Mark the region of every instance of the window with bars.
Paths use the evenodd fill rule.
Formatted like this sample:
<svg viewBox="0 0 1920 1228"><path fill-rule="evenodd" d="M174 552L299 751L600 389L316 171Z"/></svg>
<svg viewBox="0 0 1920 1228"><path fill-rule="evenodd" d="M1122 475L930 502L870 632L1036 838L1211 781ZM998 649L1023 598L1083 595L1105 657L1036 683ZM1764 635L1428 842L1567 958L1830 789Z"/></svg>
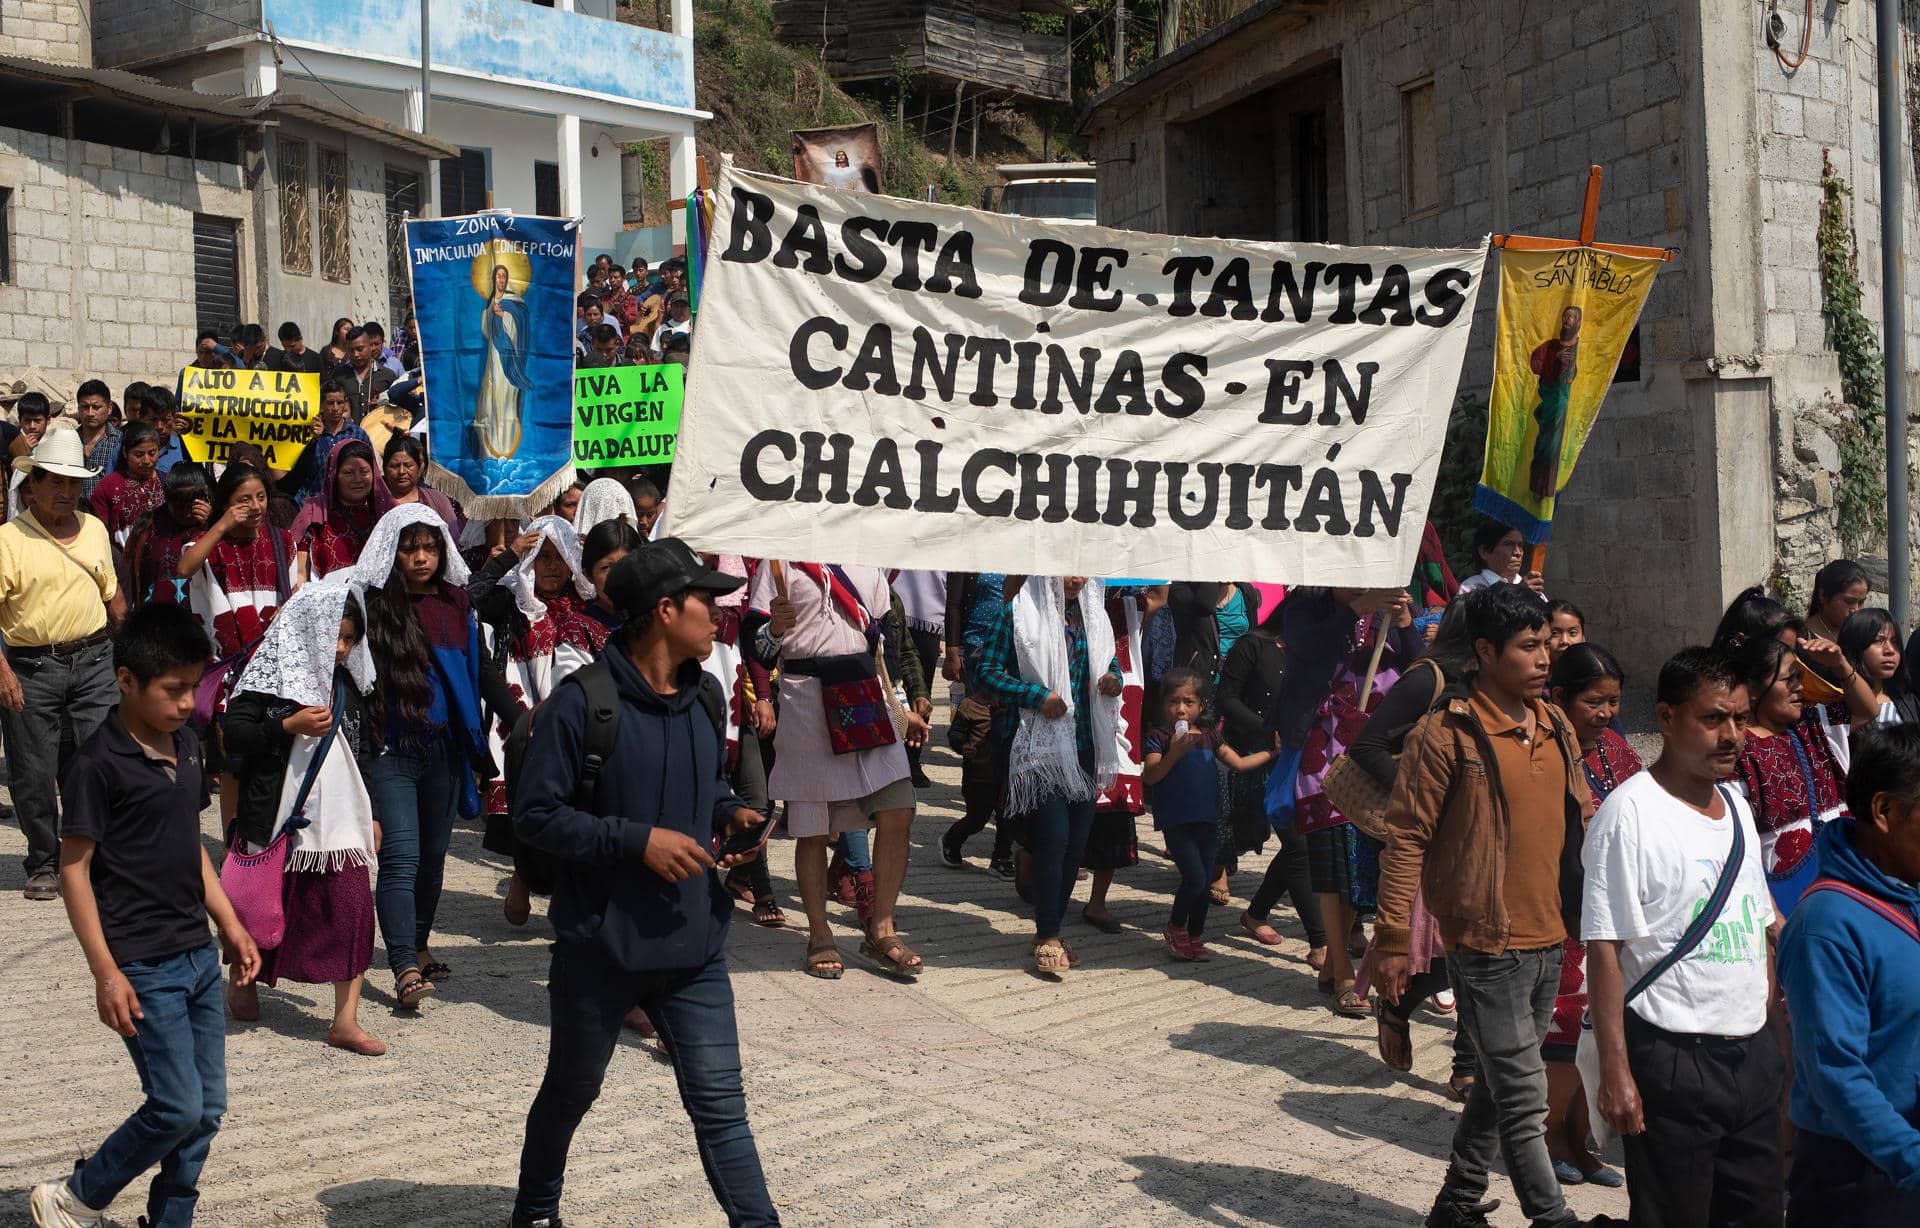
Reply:
<svg viewBox="0 0 1920 1228"><path fill-rule="evenodd" d="M487 150L462 148L457 159L443 159L438 163L440 179L440 214L444 217L460 216L488 208L487 173Z"/></svg>
<svg viewBox="0 0 1920 1228"><path fill-rule="evenodd" d="M318 150L319 176L320 265L323 279L340 282L351 282L351 272L348 156L344 151L324 148Z"/></svg>
<svg viewBox="0 0 1920 1228"><path fill-rule="evenodd" d="M560 216L561 202L559 171L557 163L536 160L533 165L535 192L535 213L540 216L553 217Z"/></svg>
<svg viewBox="0 0 1920 1228"><path fill-rule="evenodd" d="M421 216L423 202L422 179L417 173L387 165L385 169L385 215L388 249L389 305L388 319L398 326L410 311L410 272L404 225L405 218Z"/></svg>
<svg viewBox="0 0 1920 1228"><path fill-rule="evenodd" d="M282 266L287 273L312 274L313 260L310 219L311 184L309 172L309 146L307 142L283 137L277 139L278 157L279 224Z"/></svg>

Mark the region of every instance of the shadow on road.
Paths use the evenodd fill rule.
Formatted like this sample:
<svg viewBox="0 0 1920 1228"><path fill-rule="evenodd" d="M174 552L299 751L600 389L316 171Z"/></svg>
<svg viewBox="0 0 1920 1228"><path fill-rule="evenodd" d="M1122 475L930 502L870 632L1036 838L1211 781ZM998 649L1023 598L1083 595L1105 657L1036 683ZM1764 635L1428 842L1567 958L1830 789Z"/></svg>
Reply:
<svg viewBox="0 0 1920 1228"><path fill-rule="evenodd" d="M1142 1171L1133 1181L1143 1194L1176 1208L1200 1223L1234 1225L1250 1222L1304 1228L1375 1228L1420 1222L1422 1214L1354 1190L1340 1181L1237 1165L1147 1155L1126 1157L1128 1162Z"/></svg>
<svg viewBox="0 0 1920 1228"><path fill-rule="evenodd" d="M378 1178L335 1186L320 1192L317 1199L325 1209L327 1228L424 1228L428 1225L480 1225L505 1223L510 1216L515 1192L508 1187L489 1185L433 1185Z"/></svg>

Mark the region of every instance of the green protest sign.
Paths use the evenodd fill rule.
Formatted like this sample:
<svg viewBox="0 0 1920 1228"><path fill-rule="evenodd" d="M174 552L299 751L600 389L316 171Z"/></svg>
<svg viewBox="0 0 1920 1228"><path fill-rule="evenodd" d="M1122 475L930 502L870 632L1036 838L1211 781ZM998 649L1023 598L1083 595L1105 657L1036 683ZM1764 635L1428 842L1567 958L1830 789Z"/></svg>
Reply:
<svg viewBox="0 0 1920 1228"><path fill-rule="evenodd" d="M577 370L574 379L573 459L577 469L591 469L672 462L683 408L685 367L675 363Z"/></svg>

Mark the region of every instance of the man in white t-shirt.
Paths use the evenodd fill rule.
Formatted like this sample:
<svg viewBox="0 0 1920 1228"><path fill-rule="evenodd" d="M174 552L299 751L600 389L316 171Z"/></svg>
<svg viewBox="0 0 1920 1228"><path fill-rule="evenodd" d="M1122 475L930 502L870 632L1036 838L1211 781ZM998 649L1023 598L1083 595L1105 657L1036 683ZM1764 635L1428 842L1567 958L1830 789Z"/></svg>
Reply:
<svg viewBox="0 0 1920 1228"><path fill-rule="evenodd" d="M1661 670L1656 698L1664 751L1652 768L1620 786L1604 802L1585 836L1582 936L1586 944L1590 1010L1602 1067L1598 1110L1624 1139L1633 1228L1779 1228L1783 1214L1780 1095L1785 1062L1766 1023L1771 969L1769 938L1774 919L1752 815L1745 802L1719 784L1733 772L1749 711L1748 690L1724 655L1698 647L1677 653ZM1627 994L1678 944L1689 925L1710 903L1732 852L1736 823L1745 841L1732 892L1702 941L1626 1003Z"/></svg>

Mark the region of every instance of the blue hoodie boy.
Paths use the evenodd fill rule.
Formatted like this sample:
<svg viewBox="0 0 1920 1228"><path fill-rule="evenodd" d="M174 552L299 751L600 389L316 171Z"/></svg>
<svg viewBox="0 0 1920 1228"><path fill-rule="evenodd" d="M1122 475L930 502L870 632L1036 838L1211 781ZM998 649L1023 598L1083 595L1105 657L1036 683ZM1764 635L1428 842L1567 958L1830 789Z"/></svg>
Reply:
<svg viewBox="0 0 1920 1228"><path fill-rule="evenodd" d="M536 719L516 803L515 828L520 837L558 859L550 919L561 942L593 943L620 968L634 972L700 968L721 954L733 903L714 868L676 884L660 878L642 862L648 838L656 825L680 832L705 846L744 806L724 780L725 745L698 697L703 672L697 660L680 665L674 694L662 696L640 675L617 636L603 652L624 705L614 749L599 780L593 812L572 804L584 754L586 696L579 686L557 686Z"/></svg>
<svg viewBox="0 0 1920 1228"><path fill-rule="evenodd" d="M1847 1141L1900 1187L1920 1188L1920 942L1866 905L1839 892L1822 891L1801 898L1779 941L1778 968L1793 1023L1794 1070L1789 1115L1800 1129ZM1894 905L1920 922L1920 889L1884 874L1854 844L1855 821L1843 818L1821 825L1816 842L1819 872Z"/></svg>

